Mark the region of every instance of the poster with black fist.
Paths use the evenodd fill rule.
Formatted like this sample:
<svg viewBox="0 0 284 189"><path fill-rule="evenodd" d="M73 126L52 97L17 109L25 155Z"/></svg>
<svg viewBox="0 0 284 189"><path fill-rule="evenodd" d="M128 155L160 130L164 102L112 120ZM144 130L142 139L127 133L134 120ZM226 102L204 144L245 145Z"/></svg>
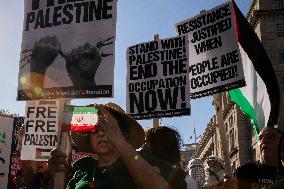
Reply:
<svg viewBox="0 0 284 189"><path fill-rule="evenodd" d="M24 21L19 66L17 100L33 100L44 99L67 98L84 98L113 97L115 42L116 30L117 0L25 0Z"/></svg>

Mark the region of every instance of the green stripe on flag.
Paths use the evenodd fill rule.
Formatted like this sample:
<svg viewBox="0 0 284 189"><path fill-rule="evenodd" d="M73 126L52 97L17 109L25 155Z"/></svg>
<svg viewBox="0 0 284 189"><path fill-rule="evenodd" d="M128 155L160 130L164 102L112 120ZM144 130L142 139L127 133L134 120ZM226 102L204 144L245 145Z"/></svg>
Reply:
<svg viewBox="0 0 284 189"><path fill-rule="evenodd" d="M259 133L259 125L257 119L256 114L254 109L247 99L243 94L240 89L229 90L229 94L232 99L240 108L251 121L252 121L254 133L255 133L257 137Z"/></svg>
<svg viewBox="0 0 284 189"><path fill-rule="evenodd" d="M65 105L64 110L64 112L70 112L70 113L72 112L74 114L84 114L88 113L97 114L98 112L98 110L94 107L85 107L79 106Z"/></svg>

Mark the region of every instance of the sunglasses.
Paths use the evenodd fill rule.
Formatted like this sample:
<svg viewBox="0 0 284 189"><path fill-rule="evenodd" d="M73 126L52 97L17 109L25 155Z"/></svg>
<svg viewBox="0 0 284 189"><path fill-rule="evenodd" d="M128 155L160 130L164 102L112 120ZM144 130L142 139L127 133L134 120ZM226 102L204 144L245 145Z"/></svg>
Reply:
<svg viewBox="0 0 284 189"><path fill-rule="evenodd" d="M99 120L96 125L97 126L93 127L92 131L91 129L91 134L97 134L101 129L99 128L103 125L107 125L109 122L110 121L106 118L104 117L100 119Z"/></svg>

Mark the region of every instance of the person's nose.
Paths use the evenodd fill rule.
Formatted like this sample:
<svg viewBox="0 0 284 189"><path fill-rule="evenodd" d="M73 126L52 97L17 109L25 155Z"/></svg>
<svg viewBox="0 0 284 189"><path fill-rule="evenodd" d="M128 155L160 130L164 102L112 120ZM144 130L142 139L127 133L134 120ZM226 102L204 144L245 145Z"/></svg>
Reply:
<svg viewBox="0 0 284 189"><path fill-rule="evenodd" d="M103 131L99 130L97 136L100 138L104 137L105 135Z"/></svg>

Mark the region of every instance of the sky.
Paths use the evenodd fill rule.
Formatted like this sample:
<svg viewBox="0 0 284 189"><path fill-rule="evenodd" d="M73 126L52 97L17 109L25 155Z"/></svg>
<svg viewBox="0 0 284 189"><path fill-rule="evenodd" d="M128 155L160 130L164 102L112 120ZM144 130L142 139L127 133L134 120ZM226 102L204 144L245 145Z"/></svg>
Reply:
<svg viewBox="0 0 284 189"><path fill-rule="evenodd" d="M118 0L115 53L114 90L114 98L86 99L72 100L70 104L79 105L86 105L92 103L99 103L114 102L120 105L124 109L126 109L126 49L133 45L144 42L151 41L155 34L159 34L160 39L172 37L176 36L174 24L199 14L200 10L206 10L211 9L225 2L224 0ZM16 101L16 96L17 92L20 48L21 44L24 9L24 0L1 0L0 3L0 72L1 90L0 95L0 109L9 110L10 113L15 113L24 116L25 108L25 101ZM189 138L194 135L193 132L195 126L197 136L202 135L210 119L215 114L215 107L212 105L213 97L204 97L196 100L191 100L191 115L182 117L164 118L159 119L160 125L172 127L176 128L180 133L184 143L193 143L194 139ZM247 13L252 0L234 0L245 16ZM153 122L151 119L138 122L145 128L152 127Z"/></svg>

